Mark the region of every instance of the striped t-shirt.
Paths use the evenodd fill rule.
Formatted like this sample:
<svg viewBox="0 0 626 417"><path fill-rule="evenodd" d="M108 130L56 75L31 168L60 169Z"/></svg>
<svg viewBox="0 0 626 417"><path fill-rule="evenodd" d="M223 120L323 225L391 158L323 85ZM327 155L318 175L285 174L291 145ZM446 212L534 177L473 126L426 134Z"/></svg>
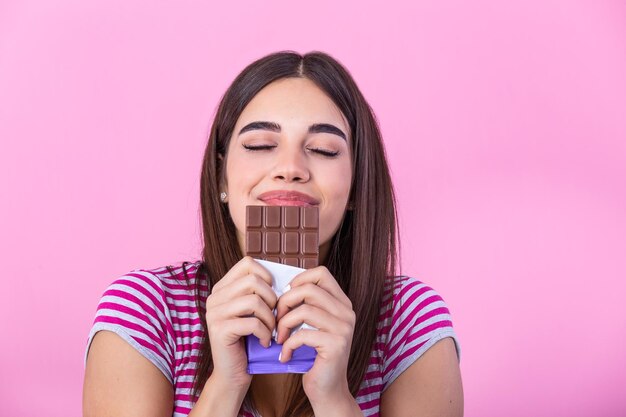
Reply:
<svg viewBox="0 0 626 417"><path fill-rule="evenodd" d="M119 278L110 285L102 296L88 340L87 350L97 331L106 330L114 332L125 340L158 368L174 386L174 417L187 416L193 407L191 392L199 351L204 334L195 303L194 290L199 262L185 265L188 279L184 277L182 265L172 268L174 276L165 267L151 270L135 270ZM460 358L459 342L453 329L449 311L439 294L418 280L404 275L388 280L385 287L379 318L377 336L364 379L357 395L356 400L365 416L378 416L381 393L429 348L443 338L452 337ZM242 417L258 417L257 411L242 409ZM206 286L200 290L203 301L209 295Z"/></svg>

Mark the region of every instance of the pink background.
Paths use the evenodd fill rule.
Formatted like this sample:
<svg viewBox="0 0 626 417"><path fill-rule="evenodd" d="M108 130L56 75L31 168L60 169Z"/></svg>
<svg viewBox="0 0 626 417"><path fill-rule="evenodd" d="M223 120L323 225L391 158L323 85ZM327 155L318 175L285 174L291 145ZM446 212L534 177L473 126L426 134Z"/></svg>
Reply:
<svg viewBox="0 0 626 417"><path fill-rule="evenodd" d="M339 2L281 2L105 1L1 1L0 6L0 249L2 260L2 290L0 294L0 416L80 416L84 346L99 297L108 283L130 269L155 267L199 257L198 205L199 170L209 124L220 95L242 67L264 54L283 49L328 51L351 70L380 120L398 193L402 236L403 272L419 277L444 295L461 340L466 416L626 416L626 102L626 4L622 1L473 1Z"/></svg>

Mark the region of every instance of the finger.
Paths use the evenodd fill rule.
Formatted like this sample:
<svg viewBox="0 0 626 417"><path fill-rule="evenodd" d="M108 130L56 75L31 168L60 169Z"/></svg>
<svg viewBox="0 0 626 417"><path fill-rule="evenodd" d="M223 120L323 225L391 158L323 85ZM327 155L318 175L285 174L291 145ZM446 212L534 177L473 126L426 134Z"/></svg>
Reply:
<svg viewBox="0 0 626 417"><path fill-rule="evenodd" d="M305 304L286 314L282 319L278 321L277 332L277 342L281 343L289 337L291 330L304 323L325 332L334 333L349 333L348 324L342 322L340 319L325 311L319 308Z"/></svg>
<svg viewBox="0 0 626 417"><path fill-rule="evenodd" d="M311 283L305 283L286 292L280 297L276 306L277 310L277 320L280 320L286 313L302 304L312 305L328 312L336 316L341 316L342 310L347 308L328 292L320 287Z"/></svg>
<svg viewBox="0 0 626 417"><path fill-rule="evenodd" d="M334 360L342 355L345 359L349 356L350 346L349 340L343 338L329 333L312 330L300 330L292 336L288 338L282 346L281 352L279 358L280 362L287 362L291 359L294 350L304 345L314 348L317 352L318 356L325 360Z"/></svg>
<svg viewBox="0 0 626 417"><path fill-rule="evenodd" d="M211 326L212 343L218 341L228 346L239 342L240 338L252 334L258 338L265 347L270 346L271 337L271 333L263 323L258 318L252 317L237 318L216 323Z"/></svg>
<svg viewBox="0 0 626 417"><path fill-rule="evenodd" d="M233 299L250 294L258 294L268 306L272 309L276 307L277 297L275 293L269 285L262 278L255 274L250 274L239 279L224 287L210 296L207 300L207 308L209 308L226 303L230 303Z"/></svg>
<svg viewBox="0 0 626 417"><path fill-rule="evenodd" d="M231 302L220 305L210 310L208 320L215 322L220 322L236 318L242 318L250 316L258 318L267 328L270 332L275 328L276 322L273 313L264 301L257 294L249 294L232 300Z"/></svg>
<svg viewBox="0 0 626 417"><path fill-rule="evenodd" d="M292 289L307 283L312 283L320 287L335 297L343 304L352 308L352 304L349 298L343 291L336 280L330 273L327 268L323 266L320 266L315 268L309 269L297 275L290 283Z"/></svg>
<svg viewBox="0 0 626 417"><path fill-rule="evenodd" d="M234 265L212 288L212 293L220 290L234 281L249 274L255 274L264 280L270 287L272 283L272 278L270 273L263 266L257 262L250 256L246 256Z"/></svg>

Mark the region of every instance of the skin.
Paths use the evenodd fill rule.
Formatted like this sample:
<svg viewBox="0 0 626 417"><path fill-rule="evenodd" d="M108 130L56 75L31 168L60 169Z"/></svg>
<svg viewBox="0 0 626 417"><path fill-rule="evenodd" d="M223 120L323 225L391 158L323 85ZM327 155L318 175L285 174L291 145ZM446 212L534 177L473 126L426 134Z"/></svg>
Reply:
<svg viewBox="0 0 626 417"><path fill-rule="evenodd" d="M246 372L246 356L242 337L253 333L267 346L273 329L277 326L279 343L283 343L281 358L284 363L291 358L293 350L303 345L313 346L318 352L313 368L303 376L303 385L316 416L361 416L360 409L349 392L346 378L348 359L355 323L351 302L325 267L309 269L296 277L291 284L292 289L277 300L271 288L271 277L264 268L249 257L244 257L214 287L207 300L206 318L215 368L190 416L235 416L248 389L252 389L253 397L263 417L280 415L286 400L283 390L288 374L250 376ZM320 255L323 259L346 211L351 181L350 134L346 120L331 100L308 79L292 78L274 82L259 92L240 115L224 159L226 172L222 188L228 195L227 204L236 227L238 240L244 254L245 206L251 204L268 204L257 198L264 192L277 189L302 191L317 200L320 212ZM83 403L85 416L171 416L173 401L172 386L158 369L117 336L108 332L99 332L93 340L87 363ZM437 343L395 380L381 396L381 415L394 417L459 416L463 415L463 396L459 367L452 339L448 338ZM253 129L240 134L242 128L256 121L272 122L281 129ZM321 123L334 126L345 136L326 132L310 133L310 126ZM288 338L289 330L305 321L319 331L302 330ZM276 319L272 313L273 308L277 309Z"/></svg>

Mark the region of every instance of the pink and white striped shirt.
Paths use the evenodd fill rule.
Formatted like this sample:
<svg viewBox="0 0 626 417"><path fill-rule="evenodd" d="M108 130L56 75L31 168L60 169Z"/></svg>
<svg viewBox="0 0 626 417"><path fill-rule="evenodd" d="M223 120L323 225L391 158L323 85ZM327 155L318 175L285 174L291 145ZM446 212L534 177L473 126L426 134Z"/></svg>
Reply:
<svg viewBox="0 0 626 417"><path fill-rule="evenodd" d="M119 335L157 367L174 386L174 417L187 416L193 406L191 391L201 343L204 334L195 303L194 290L196 283L196 274L200 261L185 266L189 279L185 278L182 265L173 268L173 277L165 267L151 270L134 270L114 281L103 294L88 340L86 358L90 343L97 332L103 330L111 331ZM429 348L443 338L452 337L460 358L459 342L453 329L449 311L443 299L431 288L411 277L401 276L390 279L386 284L380 311L377 336L365 377L357 394L356 400L365 416L378 416L381 393ZM257 411L242 409L242 417L259 417ZM201 288L202 299L206 299L209 290Z"/></svg>

